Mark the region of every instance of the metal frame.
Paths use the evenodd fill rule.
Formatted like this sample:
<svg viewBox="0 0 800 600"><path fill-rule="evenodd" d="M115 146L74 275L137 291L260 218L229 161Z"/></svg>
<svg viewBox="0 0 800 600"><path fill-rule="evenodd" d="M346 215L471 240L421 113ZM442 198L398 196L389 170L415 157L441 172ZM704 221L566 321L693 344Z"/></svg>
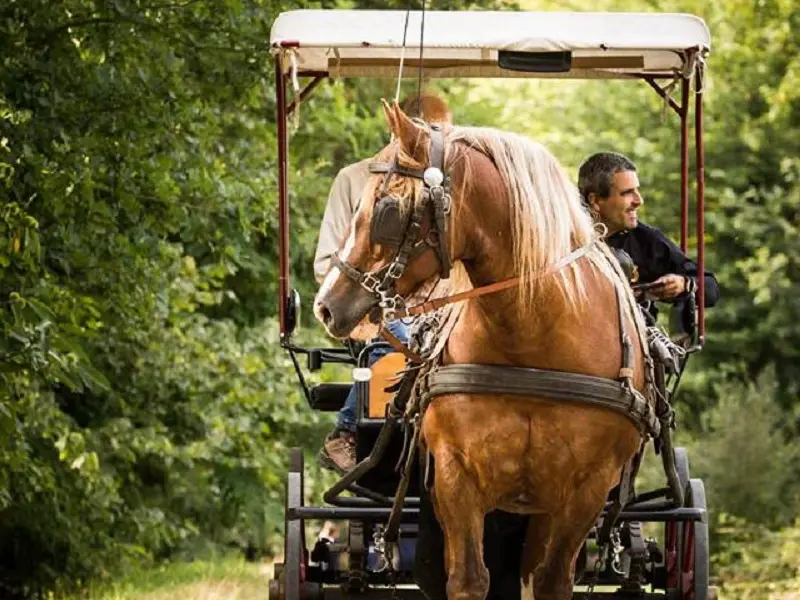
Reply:
<svg viewBox="0 0 800 600"><path fill-rule="evenodd" d="M691 86L695 85L694 126L696 201L697 262L700 275L697 288L698 316L698 337L693 352L703 347L705 339L705 218L705 164L703 134L703 60L696 60L702 48L688 48L684 53L685 61L694 67L681 78L680 102L673 99L662 81L674 78L667 75L634 75L629 78L646 82L679 117L681 174L680 183L680 249L687 254L689 234L689 141ZM355 526L396 517L404 524L412 524L419 520L420 497L407 497L398 514L393 515L393 498L360 485L361 476L381 460L394 429L394 418L387 416L371 452L358 466L325 492L322 506L308 506L297 493L289 494L285 512L286 531L289 538L294 540L306 520L348 520ZM348 362L362 367L368 362L366 349L357 357L342 350L303 349L293 345L288 321L291 302L289 248L290 215L288 189L288 120L298 107L329 74L324 72L300 71L294 75L311 79L288 103L287 82L292 75L283 73L280 52L275 58L277 132L278 136L278 166L280 337L281 346L289 351L307 398L310 394L295 354L318 352L317 362ZM646 522L679 523L681 527L706 526L708 516L705 506L688 505L676 498L669 487L639 493L615 519L619 522ZM284 580L283 595L269 595L292 600L307 595L317 597L293 570ZM359 393L358 413L360 421L373 421L364 417L363 399L368 384L356 382ZM299 482L302 487L302 474L294 463L289 476L290 489L296 490ZM346 597L346 586L326 588L324 598ZM292 547L286 562L300 566L300 548ZM384 588L365 590L365 597L384 598ZM403 588L401 597L416 597L417 591ZM651 593L641 597L665 599L663 594ZM608 502L601 516L605 516L614 507ZM585 592L576 591L575 598L589 598Z"/></svg>
<svg viewBox="0 0 800 600"><path fill-rule="evenodd" d="M681 218L680 245L682 252L687 253L689 222L689 99L691 81L695 80L695 108L694 112L696 197L697 262L699 273L697 285L698 325L698 346L702 347L705 342L705 223L704 215L705 201L705 164L703 134L703 61L693 61L700 50L696 48L686 49L687 62L695 65L692 73L682 78L681 100L679 105L656 80L664 77L650 76L638 77L650 85L668 104L680 119L681 153ZM278 142L279 239L280 278L279 283L280 307L280 339L283 346L287 345L291 334L288 330L286 316L289 299L289 216L288 193L288 145L287 120L300 102L312 93L316 86L330 74L322 72L298 72L297 76L312 77L312 81L287 105L286 88L289 75L283 73L280 53L275 55L276 107Z"/></svg>

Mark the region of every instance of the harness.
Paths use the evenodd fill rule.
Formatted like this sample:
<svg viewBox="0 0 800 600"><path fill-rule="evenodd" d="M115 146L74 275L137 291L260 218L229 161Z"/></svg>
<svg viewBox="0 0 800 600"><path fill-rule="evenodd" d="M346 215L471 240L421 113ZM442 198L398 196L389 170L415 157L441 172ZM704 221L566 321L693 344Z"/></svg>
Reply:
<svg viewBox="0 0 800 600"><path fill-rule="evenodd" d="M401 417L413 430L410 435L407 427L404 448L405 459L391 514L383 538L387 542L396 541L401 511L420 438L421 420L429 403L438 396L462 393L534 396L600 406L624 415L636 426L645 442L649 436L661 439L665 447L664 461L672 460L669 436L672 414L669 406L660 401L653 383L653 364L644 332L636 320L636 329L645 357L646 396L633 387L633 351L625 320L626 299L619 286L615 286L622 358L618 378L606 378L567 372L501 365L441 364L442 353L460 315L461 308L447 305L518 286L522 278L515 277L408 308L395 286L412 260L431 247L438 253L443 279L449 276L451 265L448 246L448 217L451 211L450 181L444 171L444 138L438 127L428 125L431 136L430 166L423 170L400 166L396 156L392 163L371 163L370 172L385 174L370 226L370 240L395 249L394 259L374 271L364 271L334 255L332 262L349 278L374 295L383 311L383 321L414 315L424 315L420 329L428 328L427 343L408 348L383 327L380 334L408 359L407 369L393 400L387 408L386 431ZM607 540L617 516L632 494L632 482L639 463L635 458L620 473L620 492L603 523L600 539ZM392 175L422 179L423 185L419 198L411 197L412 208L404 213L402 200L386 193ZM584 256L597 241L576 249L536 277L543 277L559 270ZM670 488L681 505L683 496L673 464L665 462ZM609 250L604 255L623 281L624 275ZM430 232L423 238L422 227L427 212L432 212ZM358 467L346 480L355 479L362 470ZM444 307L451 309L446 317L439 314Z"/></svg>
<svg viewBox="0 0 800 600"><path fill-rule="evenodd" d="M441 276L445 279L449 277L451 266L448 244L448 217L451 211L451 197L449 193L449 181L444 174L444 142L442 133L436 125L430 125L431 141L431 166L423 170L411 169L399 165L397 157L390 163L373 162L368 166L371 173L385 173L378 200L375 205L370 226L370 238L372 243L379 243L393 249L395 253L391 262L373 271L364 271L340 258L337 251L330 260L345 276L354 281L376 297L378 305L382 310L384 323L404 315L405 301L396 291L396 283L403 275L409 263L429 248L433 248L437 253L441 267ZM419 199L411 197L411 210L403 210L403 200L389 194L388 189L391 178L395 174L422 180L424 184ZM422 231L425 214L430 211L432 215L429 233L423 239Z"/></svg>

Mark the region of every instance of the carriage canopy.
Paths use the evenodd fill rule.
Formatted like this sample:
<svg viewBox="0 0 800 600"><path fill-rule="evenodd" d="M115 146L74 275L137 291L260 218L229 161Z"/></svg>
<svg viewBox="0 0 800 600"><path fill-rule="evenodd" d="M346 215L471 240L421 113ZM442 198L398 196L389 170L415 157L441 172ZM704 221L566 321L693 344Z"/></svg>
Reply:
<svg viewBox="0 0 800 600"><path fill-rule="evenodd" d="M273 51L281 55L284 72L342 77L396 77L402 59L406 78L418 75L420 38L423 42L423 68L425 77L538 77L607 78L692 76L697 58L702 59L710 49L710 33L702 19L689 14L635 13L469 11L416 11L393 10L297 10L282 13L273 24L270 41Z"/></svg>

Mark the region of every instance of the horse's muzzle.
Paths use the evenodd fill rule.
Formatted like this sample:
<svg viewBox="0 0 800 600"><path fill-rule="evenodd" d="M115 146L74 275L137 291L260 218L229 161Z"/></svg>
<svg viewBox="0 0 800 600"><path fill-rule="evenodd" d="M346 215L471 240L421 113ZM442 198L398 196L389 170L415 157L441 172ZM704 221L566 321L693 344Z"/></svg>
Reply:
<svg viewBox="0 0 800 600"><path fill-rule="evenodd" d="M356 288L349 294L335 294L331 292L317 297L314 304L314 313L318 320L323 324L330 335L340 339L346 339L349 335L364 318L369 313L377 306L378 299L361 288Z"/></svg>

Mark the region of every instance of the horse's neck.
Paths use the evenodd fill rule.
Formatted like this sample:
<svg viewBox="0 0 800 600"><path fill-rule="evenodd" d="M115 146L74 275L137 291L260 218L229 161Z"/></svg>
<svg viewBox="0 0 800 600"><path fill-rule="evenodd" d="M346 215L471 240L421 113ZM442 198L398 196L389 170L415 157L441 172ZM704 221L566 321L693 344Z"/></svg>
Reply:
<svg viewBox="0 0 800 600"><path fill-rule="evenodd" d="M618 330L615 318L607 318L615 308L613 293L609 293L607 288L593 299L591 305L578 309L569 306L550 277L550 283L543 282L536 305L529 308L521 305L515 288L471 300L466 307L448 343L448 360L453 363L504 364L585 372L612 373L619 368ZM590 276L589 287L598 284Z"/></svg>
<svg viewBox="0 0 800 600"><path fill-rule="evenodd" d="M458 363L507 364L569 370L600 374L618 372L620 356L616 295L609 283L585 259L577 267L582 270L590 302L578 308L569 304L554 276L544 276L535 280L534 304L523 302L515 288L473 299L469 302L448 344L449 361ZM519 273L515 260L513 217L505 187L494 166L484 155L472 154L470 183L454 211L453 249L455 258L462 258L473 287L483 286L515 276ZM464 171L459 171L456 178L463 181Z"/></svg>

